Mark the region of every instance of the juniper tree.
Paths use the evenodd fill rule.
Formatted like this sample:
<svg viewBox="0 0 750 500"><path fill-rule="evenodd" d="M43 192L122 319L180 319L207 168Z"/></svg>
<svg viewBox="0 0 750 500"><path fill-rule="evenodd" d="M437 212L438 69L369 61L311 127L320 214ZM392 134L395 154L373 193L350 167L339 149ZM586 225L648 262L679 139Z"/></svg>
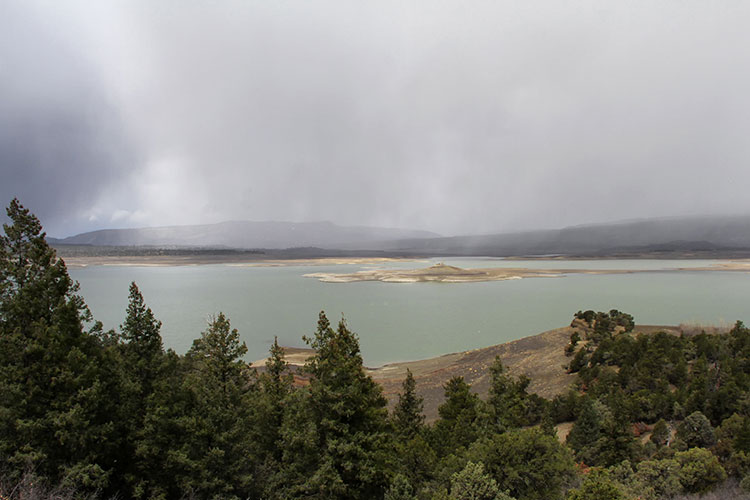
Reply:
<svg viewBox="0 0 750 500"><path fill-rule="evenodd" d="M485 436L472 445L467 454L467 458L476 463L483 463L489 475L496 480L501 491L506 491L515 498L529 500L551 500L561 498L563 491L574 475L575 467L570 450L559 442L556 437L550 436L537 427L526 429L514 429L504 433Z"/></svg>
<svg viewBox="0 0 750 500"><path fill-rule="evenodd" d="M715 444L716 440L715 432L710 422L706 416L699 411L695 411L686 417L677 429L677 438L683 441L688 448L699 447L709 447Z"/></svg>
<svg viewBox="0 0 750 500"><path fill-rule="evenodd" d="M470 461L466 465L461 471L454 473L451 477L451 483L450 500L512 500L508 496L501 493L496 481L486 474L483 463L474 463Z"/></svg>

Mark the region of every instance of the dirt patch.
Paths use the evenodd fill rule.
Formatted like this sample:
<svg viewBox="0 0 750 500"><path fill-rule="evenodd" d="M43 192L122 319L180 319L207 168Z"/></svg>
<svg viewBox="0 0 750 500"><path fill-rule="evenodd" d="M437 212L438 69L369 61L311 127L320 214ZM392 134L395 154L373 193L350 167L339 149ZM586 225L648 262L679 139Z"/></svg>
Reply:
<svg viewBox="0 0 750 500"><path fill-rule="evenodd" d="M564 347L568 343L572 329L566 327L553 330L507 343L480 349L451 354L431 359L386 365L380 368L369 370L369 374L383 387L384 393L390 403L394 404L400 391L407 368L411 370L417 384L417 391L425 400L425 414L428 421L436 420L437 416L437 409L444 399L444 384L453 376L462 376L472 386L472 390L484 398L488 392L490 384L490 367L498 355L510 374L517 376L524 374L532 380L528 390L546 398L550 398L565 391L576 376L566 373L565 367L570 360L564 354Z"/></svg>
<svg viewBox="0 0 750 500"><path fill-rule="evenodd" d="M555 428L556 433L558 440L562 443L564 443L574 424L574 422L564 422L556 425Z"/></svg>

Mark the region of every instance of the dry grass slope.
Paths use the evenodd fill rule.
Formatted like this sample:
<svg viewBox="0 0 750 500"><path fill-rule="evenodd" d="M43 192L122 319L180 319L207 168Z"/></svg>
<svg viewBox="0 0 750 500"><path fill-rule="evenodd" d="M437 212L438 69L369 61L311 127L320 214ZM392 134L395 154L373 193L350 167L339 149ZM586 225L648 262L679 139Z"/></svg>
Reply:
<svg viewBox="0 0 750 500"><path fill-rule="evenodd" d="M568 373L565 368L571 359L563 354L574 328L568 326L552 330L503 344L421 360L388 364L378 368L368 368L367 371L382 387L391 407L395 404L408 368L414 376L417 386L417 391L425 400L424 411L428 422L436 420L438 415L437 410L444 399L443 385L453 376L462 376L482 398L486 397L490 383L489 369L497 355L513 376L525 375L531 379L529 391L549 399L566 391L576 376ZM302 366L313 350L300 348L285 348L287 360L294 367ZM679 327L642 325L635 328L634 333L650 334L659 331L666 331L676 335L680 334ZM252 364L260 369L266 360L258 360ZM306 383L302 378L297 377L298 383Z"/></svg>

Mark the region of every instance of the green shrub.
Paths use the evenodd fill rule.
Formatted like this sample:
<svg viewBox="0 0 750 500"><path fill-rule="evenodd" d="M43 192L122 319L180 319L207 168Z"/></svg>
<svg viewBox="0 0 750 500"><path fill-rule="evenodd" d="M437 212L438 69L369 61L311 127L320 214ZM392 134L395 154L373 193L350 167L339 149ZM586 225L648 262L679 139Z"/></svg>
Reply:
<svg viewBox="0 0 750 500"><path fill-rule="evenodd" d="M709 491L727 478L726 472L719 462L717 458L707 450L702 448L692 448L686 451L676 453L675 458L680 464L679 480L684 490L688 492L701 493Z"/></svg>

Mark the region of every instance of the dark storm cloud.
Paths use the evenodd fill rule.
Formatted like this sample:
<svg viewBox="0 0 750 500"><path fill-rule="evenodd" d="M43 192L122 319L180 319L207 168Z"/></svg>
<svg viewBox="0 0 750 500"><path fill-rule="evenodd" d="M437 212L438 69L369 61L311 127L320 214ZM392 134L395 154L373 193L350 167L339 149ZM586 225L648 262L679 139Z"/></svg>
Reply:
<svg viewBox="0 0 750 500"><path fill-rule="evenodd" d="M122 137L116 128L100 127L120 111L135 143L118 143L104 149L118 153L97 163L105 170L83 174L102 179L88 206L69 216L91 217L100 226L211 222L228 219L330 220L346 224L372 224L424 228L449 234L545 227L637 217L706 213L750 213L745 187L750 180L748 136L750 129L750 64L747 3L667 2L225 2L108 2L93 9L90 2L42 5L34 15L55 25L67 42L94 63L101 80L116 109L92 104L96 119L83 120L73 112L70 120L104 133L95 143ZM137 162L123 160L123 144L138 150ZM54 64L40 73L61 74ZM73 179L80 167L70 166Z"/></svg>
<svg viewBox="0 0 750 500"><path fill-rule="evenodd" d="M93 69L60 38L53 26L42 24L26 11L7 2L0 5L0 165L2 176L0 199L6 205L14 196L37 214L50 229L59 231L85 227L87 211L100 192L127 175L127 169L133 165L133 155L124 137L123 127L118 118L118 112L106 98L106 92Z"/></svg>

